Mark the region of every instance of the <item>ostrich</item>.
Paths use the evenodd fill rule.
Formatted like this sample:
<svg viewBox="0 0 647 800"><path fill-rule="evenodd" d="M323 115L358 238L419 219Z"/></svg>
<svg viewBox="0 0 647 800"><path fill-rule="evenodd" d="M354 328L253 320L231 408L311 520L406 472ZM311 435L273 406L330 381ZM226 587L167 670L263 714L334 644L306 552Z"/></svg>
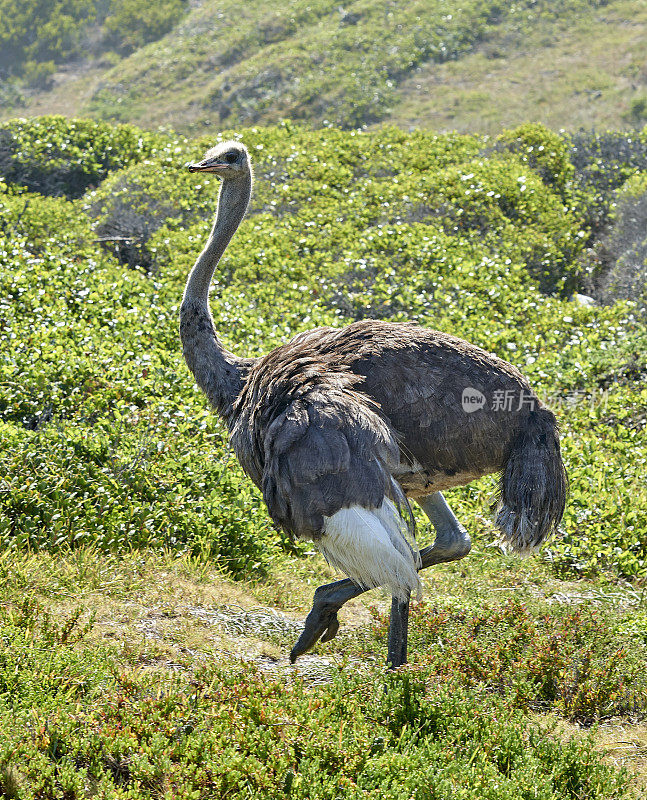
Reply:
<svg viewBox="0 0 647 800"><path fill-rule="evenodd" d="M409 597L421 589L419 569L465 557L471 548L470 539L441 493L490 473L500 473L500 494L496 518L502 544L522 553L537 547L560 522L565 505L566 483L555 416L541 404L525 377L511 364L459 338L411 324L364 319L340 329L321 327L300 334L261 358L242 358L225 349L217 335L207 301L214 270L248 209L254 177L248 151L240 141L226 141L209 150L201 161L187 165L191 172L214 173L222 179L214 225L207 242L188 277L180 312L180 331L184 356L200 388L228 427L233 448L246 474L261 490L272 520L294 536L312 541L328 562L349 577L318 588L301 636L290 653L292 663L318 641L332 640L339 628L337 613L344 603L372 587L383 586L392 594L387 663L394 668L406 663ZM409 500L418 502L436 530L434 544L418 551Z"/></svg>

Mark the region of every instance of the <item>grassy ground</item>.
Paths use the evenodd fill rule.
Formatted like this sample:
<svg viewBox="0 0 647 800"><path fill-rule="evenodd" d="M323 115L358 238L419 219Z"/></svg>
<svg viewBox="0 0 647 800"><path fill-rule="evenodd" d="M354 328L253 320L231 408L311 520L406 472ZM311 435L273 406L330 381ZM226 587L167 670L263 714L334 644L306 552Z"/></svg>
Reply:
<svg viewBox="0 0 647 800"><path fill-rule="evenodd" d="M401 85L399 101L392 111L392 118L398 125L496 133L503 127L537 120L554 129L576 130L582 127L612 128L641 121L631 115L632 102L647 93L647 63L644 56L647 46L647 8L627 2L615 2L589 12L547 21L521 34L510 34L503 28L492 39L456 61L422 67Z"/></svg>
<svg viewBox="0 0 647 800"><path fill-rule="evenodd" d="M374 682L381 675L384 656L386 599L374 591L349 604L341 614L342 628L338 637L291 667L286 655L297 634L315 586L333 576L319 556L305 560L285 556L268 579L233 583L204 560L145 551L114 557L83 548L66 555L3 553L1 561L0 611L6 644L8 619L28 637L46 634L50 647L41 650L39 669L40 694L21 685L20 694L32 694L30 710L13 700L16 719L30 719L25 729L6 729L0 740L3 757L0 766L6 797L26 797L47 772L42 765L35 780L25 756L59 766L62 776L67 754L76 752L76 764L95 776L95 796L104 796L98 776L112 781L113 791L136 790L133 765L144 752L159 767L164 750L132 744L103 758L103 768L92 773L90 756L80 756L84 738L80 733L53 734L74 718L94 725L93 708L122 703L136 710L147 694L202 686L215 669L266 685L296 681L316 693L341 680L350 697L357 691L353 680ZM479 545L463 563L438 567L426 577L426 614L413 612L410 675L423 675L441 687L447 682L441 671L424 672L438 643L424 638L430 610L504 609L513 599L529 615L514 622L520 632L528 619L559 618L565 611L596 615L608 629L621 630L635 615L645 614L644 592L628 586L589 581L560 581L537 559L518 561ZM534 702L527 710L526 726L539 725L549 738L562 743L592 744L593 755L611 768L627 769L628 797L647 797L647 727L638 714L601 714L593 727L555 705ZM183 797L168 766L168 774L160 767L167 793L139 789L141 796ZM492 676L472 684L495 694L502 692L505 709L514 705L509 689L497 689ZM1 704L6 711L11 643L2 663ZM11 677L17 683L33 666L26 648ZM489 665L498 661L496 641L488 641L483 652ZM58 664L56 652L68 649L77 654ZM56 792L48 797L89 796L63 793L61 776ZM448 643L456 622L446 621ZM152 718L150 734L161 727ZM617 795L577 794L585 798ZM341 739L332 750L343 750Z"/></svg>
<svg viewBox="0 0 647 800"><path fill-rule="evenodd" d="M166 125L195 134L216 128L274 122L282 118L302 119L318 125L326 119L349 128L381 121L416 127L490 133L533 119L556 129L632 127L647 120L646 9L639 0L612 0L608 3L586 2L523 4L503 13L500 7L470 4L448 16L442 3L420 3L395 17L382 3L355 1L340 11L336 3L278 5L271 13L262 3L247 4L243 15L228 4L203 3L163 39L141 48L117 63L105 58L63 66L47 91L28 90L23 103L0 111L0 117L53 113L91 115L149 126ZM236 25L225 24L236 13Z"/></svg>

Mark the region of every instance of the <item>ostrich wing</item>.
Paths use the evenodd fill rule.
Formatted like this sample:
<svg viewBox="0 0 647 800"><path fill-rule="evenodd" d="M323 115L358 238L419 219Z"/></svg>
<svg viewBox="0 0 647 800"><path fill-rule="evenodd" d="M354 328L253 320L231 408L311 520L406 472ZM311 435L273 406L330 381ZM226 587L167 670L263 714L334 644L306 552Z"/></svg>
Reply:
<svg viewBox="0 0 647 800"><path fill-rule="evenodd" d="M392 476L401 459L396 433L375 402L354 388L362 379L348 370L321 339L338 333L322 329L314 335L301 335L254 363L234 408L235 423L232 428L232 444L245 471L261 489L272 519L287 531L313 541L330 562L363 586L386 585L394 595L403 596L419 587L416 569L418 558L411 512L404 494Z"/></svg>
<svg viewBox="0 0 647 800"><path fill-rule="evenodd" d="M273 519L284 528L298 535L317 539L324 529L324 518L332 516L341 509L357 506L367 509L378 509L387 496L408 510L407 501L390 474L390 468L399 462L399 449L394 435L385 421L369 407L360 394L349 390L320 391L314 388L294 401L268 425L264 437L262 488L265 501Z"/></svg>

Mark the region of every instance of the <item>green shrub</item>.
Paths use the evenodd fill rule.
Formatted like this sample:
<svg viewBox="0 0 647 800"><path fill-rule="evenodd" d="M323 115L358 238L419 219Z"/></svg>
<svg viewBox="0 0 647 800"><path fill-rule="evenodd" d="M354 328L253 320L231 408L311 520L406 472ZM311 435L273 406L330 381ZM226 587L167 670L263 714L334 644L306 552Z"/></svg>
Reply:
<svg viewBox="0 0 647 800"><path fill-rule="evenodd" d="M603 303L611 303L619 299L636 300L644 310L647 306L647 173L641 173L628 180L616 193L616 197L608 231L589 253L589 273L590 293Z"/></svg>
<svg viewBox="0 0 647 800"><path fill-rule="evenodd" d="M647 95L643 94L632 99L630 106L626 115L627 119L636 124L644 125L647 118Z"/></svg>
<svg viewBox="0 0 647 800"><path fill-rule="evenodd" d="M164 35L181 19L188 6L187 0L162 0L154 4L139 0L55 0L49 3L42 0L0 0L0 72L29 85L43 89L49 88L56 65L84 56L90 40L95 54L113 46L124 52L128 53Z"/></svg>
<svg viewBox="0 0 647 800"><path fill-rule="evenodd" d="M52 77L56 70L56 66L54 61L37 61L29 60L24 63L23 70L23 75L25 82L34 87L45 90L49 89L53 86L53 81Z"/></svg>
<svg viewBox="0 0 647 800"><path fill-rule="evenodd" d="M24 104L26 100L24 93L16 86L14 82L4 81L0 85L0 104L4 108L8 110L16 106L20 106Z"/></svg>
<svg viewBox="0 0 647 800"><path fill-rule="evenodd" d="M98 237L105 239L106 248L115 252L121 263L150 270L155 264L155 257L148 246L149 239L162 225L175 229L184 227L197 219L208 217L213 213L214 191L204 192L205 184L195 180L184 166L184 159L176 152L161 152L153 159L148 159L113 174L97 189L86 193L83 206L96 220L95 230Z"/></svg>
<svg viewBox="0 0 647 800"><path fill-rule="evenodd" d="M617 191L617 199L621 201L626 200L640 200L647 191L647 170L636 174L627 179Z"/></svg>
<svg viewBox="0 0 647 800"><path fill-rule="evenodd" d="M109 13L104 22L104 26L108 42L122 52L132 52L147 43L159 39L171 29L182 17L188 6L188 0L162 0L153 4L145 0L112 0Z"/></svg>
<svg viewBox="0 0 647 800"><path fill-rule="evenodd" d="M92 545L107 553L144 547L163 548L209 557L227 574L238 577L263 575L279 549L279 541L262 509L262 498L219 448L217 459L205 434L191 435L192 426L183 424L177 416L168 423L161 412L148 411L146 424L137 424L134 413L123 408L113 412L113 423L91 425L81 420L63 425L40 420L43 430L16 432L3 426L5 440L11 449L0 457L4 474L9 476L6 491L0 495L0 543L3 548L40 549ZM183 441L174 445L173 436L182 435Z"/></svg>
<svg viewBox="0 0 647 800"><path fill-rule="evenodd" d="M642 668L647 652L644 646L627 635L619 634L600 613L589 610L555 610L550 613L533 612L517 598L497 606L485 606L478 609L445 610L422 605L413 608L411 635L412 652L436 680L452 682L458 680L471 688L480 686L508 697L521 709L551 710L588 725L600 719L623 714L641 714L647 706L647 687ZM388 623L387 615L379 615L378 632L383 635ZM401 722L394 716L395 725L401 728ZM397 713L406 714L404 707Z"/></svg>
<svg viewBox="0 0 647 800"><path fill-rule="evenodd" d="M24 119L11 120L0 124L0 175L9 183L20 185L42 194L78 197L92 185L97 185L111 172L143 159L165 146L165 139L127 125L114 126L104 123L87 120L69 119L59 116L46 116L30 120Z"/></svg>
<svg viewBox="0 0 647 800"><path fill-rule="evenodd" d="M83 27L81 21L86 24L95 18L96 0L55 0L51 3L40 0L0 0L0 70L10 74L24 74L27 80L40 84L53 70L53 65L78 55Z"/></svg>
<svg viewBox="0 0 647 800"><path fill-rule="evenodd" d="M61 255L80 257L88 252L94 237L91 225L91 220L74 205L61 198L44 197L37 193L8 189L0 178L0 235L14 242L14 246L18 248L18 241L31 255L40 256L51 247L57 249Z"/></svg>
<svg viewBox="0 0 647 800"><path fill-rule="evenodd" d="M569 143L563 137L539 124L529 123L506 131L495 140L495 149L511 151L522 161L538 173L544 183L557 189L566 203L570 198L570 186L574 173L574 168L571 162Z"/></svg>
<svg viewBox="0 0 647 800"><path fill-rule="evenodd" d="M608 222L613 200L613 194L630 177L640 171L647 171L647 132L624 133L610 131L602 133L582 131L570 136L570 157L575 169L574 184L575 191L580 195L580 207L587 227L591 229L594 240L603 232Z"/></svg>

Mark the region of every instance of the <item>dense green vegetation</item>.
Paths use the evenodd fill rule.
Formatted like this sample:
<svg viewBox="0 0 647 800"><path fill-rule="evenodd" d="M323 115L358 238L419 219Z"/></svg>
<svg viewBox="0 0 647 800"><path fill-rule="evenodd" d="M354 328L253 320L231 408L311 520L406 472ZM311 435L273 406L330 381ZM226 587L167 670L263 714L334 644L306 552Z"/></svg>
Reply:
<svg viewBox="0 0 647 800"><path fill-rule="evenodd" d="M190 645L173 652L173 670L147 669L163 657L139 630L119 646L100 634L108 618L102 602L122 609L144 601L162 614L178 614L173 594L142 600L178 577L178 562L242 581L296 609L276 577L301 570L302 549L273 530L258 494L227 450L224 428L206 408L181 358L176 319L184 280L209 230L218 186L215 178L190 174L183 165L214 143L87 121L46 118L0 125L0 283L0 546L0 786L7 797L292 797L479 798L635 798L626 776L604 764L587 740L564 741L528 714L550 713L585 726L618 715L636 719L647 707L644 667L647 627L640 587L646 578L647 332L645 277L627 256L645 245L627 221L645 202L647 134L567 137L530 124L491 138L382 129L377 132L312 131L290 124L241 131L257 172L253 206L217 270L212 297L213 316L227 346L252 356L307 328L370 316L416 322L463 336L519 365L559 416L571 493L561 532L528 568L488 549L494 534L489 507L497 487L494 476L451 493L450 502L475 538L475 555L445 571L452 591L413 610L411 671L387 677L373 661L384 645L385 619L379 610L372 630L343 635L326 647L347 663L322 687L279 672L268 675ZM546 582L583 577L623 593L623 602L566 610L547 601ZM271 640L284 653L295 632L289 626ZM632 294L613 295L619 275L634 279ZM581 304L572 293L599 290L597 304ZM502 600L509 583L520 586L521 600Z"/></svg>
<svg viewBox="0 0 647 800"><path fill-rule="evenodd" d="M107 43L112 44L119 53L128 54L150 42L158 40L182 19L187 9L187 0L162 0L153 4L135 0L112 0L106 17L103 24Z"/></svg>
<svg viewBox="0 0 647 800"><path fill-rule="evenodd" d="M358 0L341 6L329 0L289 3L271 8L261 2L247 3L243 14L235 1L202 6L155 48L155 53L140 51L105 75L87 110L114 119L136 119L144 113L154 89L158 106L147 113L159 121L172 106L175 112L190 102L200 116L221 125L275 121L283 117L353 127L389 118L400 97L399 86L421 68L456 60L496 36L522 39L537 26L549 25L557 18L592 15L607 3L596 0L570 0L566 3L549 0L504 4L490 0L471 0L449 7L444 0L422 0L394 9L389 2ZM159 68L150 70L152 56Z"/></svg>
<svg viewBox="0 0 647 800"><path fill-rule="evenodd" d="M5 76L13 73L24 74L32 81L42 82L53 70L56 63L78 55L81 35L81 22L93 9L92 0L58 0L52 4L36 0L2 0L0 7L0 69Z"/></svg>
<svg viewBox="0 0 647 800"><path fill-rule="evenodd" d="M109 173L150 156L159 148L169 145L153 135L128 125L99 124L85 120L68 121L61 117L48 117L37 121L12 120L2 126L0 136L0 173L6 181L44 195L74 198L83 194L88 187L99 184Z"/></svg>
<svg viewBox="0 0 647 800"><path fill-rule="evenodd" d="M152 4L138 0L111 0L104 2L97 0L56 0L50 3L39 0L0 0L0 79L21 78L32 84L46 87L58 64L81 58L89 47L99 52L114 47L125 54L159 38L170 30L182 16L186 7L186 0L165 0Z"/></svg>
<svg viewBox="0 0 647 800"><path fill-rule="evenodd" d="M392 676L386 684L363 677L340 678L324 689L310 690L298 681L288 685L245 670L238 674L209 667L201 672L193 687L181 680L135 679L115 674L108 702L102 690L77 713L78 698L86 693L77 687L60 687L49 669L44 675L37 661L31 667L40 687L45 679L50 703L32 717L33 743L24 741L11 755L24 766L9 773L14 786L29 780L34 797L95 797L163 797L199 798L204 796L270 798L362 798L377 792L384 798L487 798L493 800L629 797L626 781L601 764L589 746L561 745L538 726L526 726L522 717L499 700L451 685L430 695L422 677ZM59 630L40 639L38 632L33 637L34 647L56 647L58 671L77 666L71 646L61 646ZM3 714L4 731L15 731L18 719L13 713ZM8 630L14 641L24 635L24 626ZM110 669L109 653L106 664L94 663L94 670ZM13 689L24 697L24 687L14 685ZM17 658L11 648L7 659Z"/></svg>
<svg viewBox="0 0 647 800"><path fill-rule="evenodd" d="M480 603L476 609L463 602L460 608L431 607L424 603L414 609L412 649L436 682L455 681L473 688L486 683L492 691L505 695L512 704L520 708L550 709L588 725L606 716L639 714L647 708L647 686L643 668L647 657L644 619L628 618L618 627L606 614L581 608L563 613L529 606L516 598L491 605ZM388 622L386 615L379 615L379 632L385 636Z"/></svg>
<svg viewBox="0 0 647 800"><path fill-rule="evenodd" d="M644 652L647 640L635 622L646 615L619 611L617 602L596 611L565 611L532 599L518 566L497 564L498 582L488 594L487 561L481 557L436 575L434 607L423 605L415 612L412 668L388 676L371 658L385 646L383 618L364 636L345 634L327 646L339 654L337 664L313 679L277 667L265 673L249 661L234 663L211 643L207 628L143 638L140 627L164 619L183 625L187 600L195 608L198 587L218 580L202 563L128 553L117 559L82 549L53 556L4 553L0 561L2 580L0 591L0 785L8 798L199 798L207 796L242 798L351 798L499 800L578 800L637 797L628 775L602 762L593 740L584 734L560 735L555 719L527 716L552 707L560 714L587 722L644 708ZM502 602L499 590L512 582L529 602ZM283 650L290 644L290 635L279 629L272 637ZM462 574L460 608L450 590ZM143 610L130 627L124 619L135 605ZM238 653L244 653L250 642L238 639Z"/></svg>
<svg viewBox="0 0 647 800"><path fill-rule="evenodd" d="M259 175L252 210L217 271L214 316L229 345L248 354L260 353L315 324L339 324L366 316L414 321L461 335L517 363L560 414L572 491L563 534L546 553L558 567L592 573L603 567L627 576L646 574L646 541L642 524L647 502L643 483L646 343L643 301L583 307L569 297L588 278L585 248L591 244L590 203L605 217L614 214L608 172L626 179L644 167L641 154L619 152L620 167L611 163L592 189L590 164L574 168L568 141L537 127L524 127L494 142L466 136L406 135L392 128L376 134L348 134L332 129L316 133L287 126L244 131ZM224 560L238 558L224 542L246 532L252 563L270 563L274 539L257 497L224 452L222 428L207 413L188 376L179 352L176 315L183 282L209 228L217 187L213 179L192 176L182 166L210 143L148 135L135 139L132 129L114 129L114 158L101 164L86 145L84 159L68 140L89 137L92 125L54 121L50 140L41 136L46 123L35 123L38 136L30 138L28 123L2 129L19 133L24 145L10 163L3 195L3 356L0 407L11 449L3 451L4 544L94 542L105 548L157 542L222 553ZM112 173L78 200L46 198L24 189L45 143L60 192L67 167L76 187ZM485 516L494 490L494 479L457 493L464 514ZM98 142L106 142L106 126L95 125Z"/></svg>

